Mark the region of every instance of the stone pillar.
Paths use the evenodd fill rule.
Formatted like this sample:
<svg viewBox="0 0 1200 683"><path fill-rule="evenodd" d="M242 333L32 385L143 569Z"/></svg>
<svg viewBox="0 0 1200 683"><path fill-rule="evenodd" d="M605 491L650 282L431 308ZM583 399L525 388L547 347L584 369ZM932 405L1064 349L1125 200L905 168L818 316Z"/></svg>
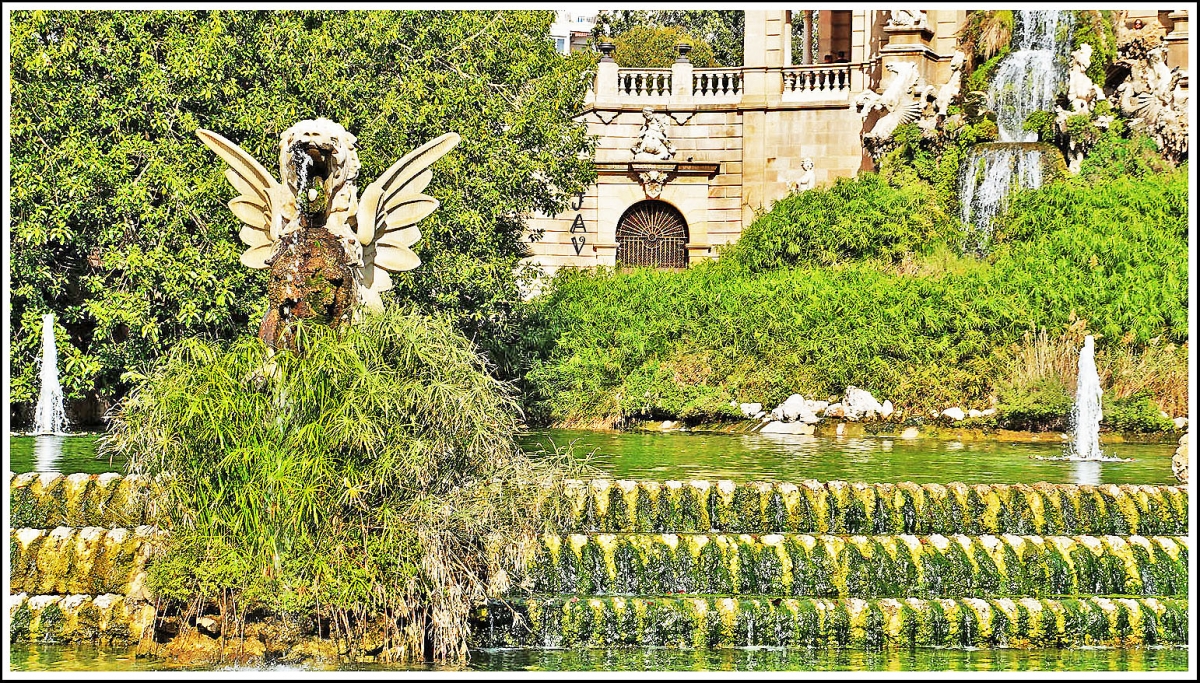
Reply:
<svg viewBox="0 0 1200 683"><path fill-rule="evenodd" d="M611 56L614 48L613 43L600 43L599 48L603 55L597 66L595 89L596 107L612 106L618 103L618 82L619 66Z"/></svg>
<svg viewBox="0 0 1200 683"><path fill-rule="evenodd" d="M900 62L915 63L926 83L938 83L938 65L939 57L929 44L935 33L928 27L902 27L886 26L882 29L887 37L887 43L880 50L883 81L889 80L890 73L887 69L889 64Z"/></svg>
<svg viewBox="0 0 1200 683"><path fill-rule="evenodd" d="M786 10L747 10L745 14L744 63L744 93L741 101L743 166L742 187L742 201L743 225L748 225L755 208L766 208L769 202L772 178L768 178L768 164L775 158L776 152L768 148L769 131L768 110L778 105L782 98L782 68L789 65L791 34Z"/></svg>
<svg viewBox="0 0 1200 683"><path fill-rule="evenodd" d="M813 19L814 15L812 10L803 10L804 32L802 38L802 48L803 52L800 62L801 64L808 65L813 63L812 54L812 37Z"/></svg>
<svg viewBox="0 0 1200 683"><path fill-rule="evenodd" d="M1164 38L1167 45L1167 65L1173 68L1178 67L1184 70L1189 70L1188 45L1189 41L1188 24L1188 12L1184 10L1178 10L1167 15L1173 23L1173 28Z"/></svg>
<svg viewBox="0 0 1200 683"><path fill-rule="evenodd" d="M677 59L672 65L672 104L685 104L691 102L693 90L693 65L687 56L693 47L685 44L675 46L679 55Z"/></svg>

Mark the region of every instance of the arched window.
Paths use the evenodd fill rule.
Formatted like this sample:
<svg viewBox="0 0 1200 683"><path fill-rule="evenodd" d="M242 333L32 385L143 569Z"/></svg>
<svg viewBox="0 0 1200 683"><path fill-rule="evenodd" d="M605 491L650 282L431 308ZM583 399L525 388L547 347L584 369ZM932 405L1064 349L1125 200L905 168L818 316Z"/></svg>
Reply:
<svg viewBox="0 0 1200 683"><path fill-rule="evenodd" d="M616 228L617 262L624 265L670 268L686 268L688 264L687 244L688 240L687 224L682 214L670 204L660 201L649 200L636 203L624 212Z"/></svg>

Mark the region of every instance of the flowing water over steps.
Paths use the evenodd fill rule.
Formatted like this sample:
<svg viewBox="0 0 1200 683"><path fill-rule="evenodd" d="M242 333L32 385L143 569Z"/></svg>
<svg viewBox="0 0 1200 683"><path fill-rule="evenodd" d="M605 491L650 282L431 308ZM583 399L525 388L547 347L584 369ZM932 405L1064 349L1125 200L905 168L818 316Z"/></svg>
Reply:
<svg viewBox="0 0 1200 683"><path fill-rule="evenodd" d="M1141 486L876 484L824 482L734 484L728 481L653 482L597 479L568 481L543 511L560 529L542 536L524 568L511 574L508 594L476 610L472 643L478 647L595 647L652 646L699 648L777 646L880 648L898 646L1040 647L1172 645L1188 641L1187 487ZM25 526L11 532L11 624L15 642L135 643L152 625L154 610L144 589L147 563L161 536L153 504L158 488L147 477L35 474L10 476L11 516Z"/></svg>

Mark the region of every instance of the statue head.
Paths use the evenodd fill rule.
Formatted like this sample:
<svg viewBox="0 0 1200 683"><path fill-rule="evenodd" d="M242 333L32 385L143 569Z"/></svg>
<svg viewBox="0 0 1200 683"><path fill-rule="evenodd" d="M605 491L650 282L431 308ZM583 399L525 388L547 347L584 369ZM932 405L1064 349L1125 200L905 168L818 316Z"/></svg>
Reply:
<svg viewBox="0 0 1200 683"><path fill-rule="evenodd" d="M646 121L652 121L654 118L654 111L651 107L647 106L642 108L642 113Z"/></svg>
<svg viewBox="0 0 1200 683"><path fill-rule="evenodd" d="M814 167L814 160L810 157L804 157L801 162L801 168L806 171L811 171Z"/></svg>
<svg viewBox="0 0 1200 683"><path fill-rule="evenodd" d="M329 196L335 195L346 185L352 185L357 178L361 166L356 151L356 137L339 124L326 118L299 121L281 134L280 145L280 174L284 184L292 194L299 193L303 178L305 185L311 187L314 180L319 179Z"/></svg>
<svg viewBox="0 0 1200 683"><path fill-rule="evenodd" d="M952 57L950 64L951 71L957 71L963 68L965 61L965 54L961 51L956 50Z"/></svg>

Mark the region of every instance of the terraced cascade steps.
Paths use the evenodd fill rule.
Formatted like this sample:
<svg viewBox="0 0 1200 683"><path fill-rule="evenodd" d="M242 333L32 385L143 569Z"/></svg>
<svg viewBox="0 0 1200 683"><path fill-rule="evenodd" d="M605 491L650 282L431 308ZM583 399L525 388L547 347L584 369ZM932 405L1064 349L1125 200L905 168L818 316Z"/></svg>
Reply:
<svg viewBox="0 0 1200 683"><path fill-rule="evenodd" d="M512 588L476 612L474 640L479 647L744 646L1037 646L1180 644L1188 642L1188 504L1186 487L1127 486L802 483L652 482L593 480L568 482L543 512L565 522L541 537L525 568L503 579ZM135 476L32 473L10 477L12 633L15 640L134 642L151 626L155 610L145 585L146 567L161 536L154 481Z"/></svg>

